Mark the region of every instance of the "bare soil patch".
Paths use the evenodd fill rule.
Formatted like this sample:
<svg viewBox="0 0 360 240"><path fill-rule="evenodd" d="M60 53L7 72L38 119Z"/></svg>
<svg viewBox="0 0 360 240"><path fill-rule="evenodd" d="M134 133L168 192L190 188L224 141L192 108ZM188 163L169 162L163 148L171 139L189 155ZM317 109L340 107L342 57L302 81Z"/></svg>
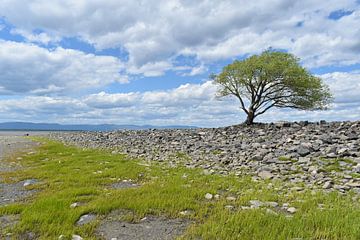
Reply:
<svg viewBox="0 0 360 240"><path fill-rule="evenodd" d="M101 223L97 230L97 235L102 238L108 240L114 239L121 240L131 240L135 239L142 240L156 240L160 239L167 240L174 239L178 236L182 235L191 222L185 219L170 219L163 217L154 216L150 215L145 217L138 222L134 223L123 220L125 212L120 210L116 210L109 214L105 220Z"/></svg>

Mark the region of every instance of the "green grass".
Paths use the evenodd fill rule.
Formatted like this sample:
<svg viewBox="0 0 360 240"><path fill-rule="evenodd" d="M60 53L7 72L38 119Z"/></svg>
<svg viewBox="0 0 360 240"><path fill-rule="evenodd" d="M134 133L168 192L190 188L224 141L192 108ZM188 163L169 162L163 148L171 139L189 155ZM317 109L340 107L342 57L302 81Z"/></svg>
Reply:
<svg viewBox="0 0 360 240"><path fill-rule="evenodd" d="M0 215L13 214L21 214L21 221L10 231L20 234L27 231L35 232L42 239L56 239L62 234L68 237L76 233L87 239L96 239L94 232L101 219L114 209L125 209L133 211L134 215L128 216L128 220L137 221L147 214L163 215L170 218L183 217L179 212L192 209L194 213L186 217L191 219L193 223L180 239L290 239L294 238L313 239L360 239L360 215L359 200L354 201L352 192L344 196L334 193L328 194L320 192L300 192L288 193L280 188L285 184L280 181L252 181L250 176L237 176L203 175L201 169L189 169L181 167L172 168L157 164L144 164L139 160L127 160L126 156L97 150L86 150L65 146L59 143L42 139L37 139L43 143L34 155L26 155L21 161L25 170L9 173L1 173L0 176L9 182L32 178L40 179L41 183L37 187L41 191L27 202L0 207ZM276 215L267 213L265 209L238 210L242 206L247 206L252 198L264 201L275 201L280 204L288 203L299 210L290 218L281 211ZM109 184L129 178L142 185L137 188L115 190L110 188ZM99 221L80 227L74 225L81 215L89 212L97 214ZM208 192L214 194L221 193L220 200L207 200L203 197ZM74 209L68 206L75 202L81 202L85 204ZM237 201L227 201L225 196L237 196ZM235 207L236 211L230 211L224 208L230 204ZM318 204L324 204L324 210L318 208ZM3 234L11 229L2 229Z"/></svg>
<svg viewBox="0 0 360 240"><path fill-rule="evenodd" d="M339 163L343 162L352 166L356 165L357 164L353 161L349 159L343 158L337 158L331 159L323 158L322 161L327 165L323 166L323 170L327 172L340 172L344 170L349 170L352 168L349 166L341 166L341 164Z"/></svg>

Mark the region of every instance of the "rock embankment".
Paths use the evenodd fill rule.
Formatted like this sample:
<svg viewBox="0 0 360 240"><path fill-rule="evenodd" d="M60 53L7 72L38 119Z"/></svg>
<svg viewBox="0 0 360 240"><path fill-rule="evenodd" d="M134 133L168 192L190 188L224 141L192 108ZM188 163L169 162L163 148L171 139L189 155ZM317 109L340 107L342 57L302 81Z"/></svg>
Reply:
<svg viewBox="0 0 360 240"><path fill-rule="evenodd" d="M202 167L205 174L217 173L222 174L249 174L259 179L280 179L293 183L304 183L304 187L312 188L335 189L341 192L345 192L352 189L360 193L360 122L321 122L316 123L303 122L295 123L285 123L263 124L252 126L239 125L222 128L210 128L171 130L143 130L139 131L125 130L106 132L87 132L53 133L51 137L66 143L88 148L103 148L110 149L115 152L125 153L133 157L143 158L150 161L166 162L171 165L183 164L188 167Z"/></svg>

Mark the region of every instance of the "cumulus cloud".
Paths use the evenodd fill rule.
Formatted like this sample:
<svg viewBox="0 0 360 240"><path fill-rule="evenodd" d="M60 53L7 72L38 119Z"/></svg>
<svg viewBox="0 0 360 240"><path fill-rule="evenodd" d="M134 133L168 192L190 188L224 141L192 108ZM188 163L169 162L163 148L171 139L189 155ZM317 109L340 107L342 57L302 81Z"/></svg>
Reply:
<svg viewBox="0 0 360 240"><path fill-rule="evenodd" d="M270 3L266 0L258 1L189 1L183 0L161 1L126 1L110 0L106 1L90 0L62 0L46 1L2 0L0 4L0 13L31 41L49 42L51 37L55 41L60 37L77 37L92 44L98 49L113 48L125 48L129 55L130 72L143 72L149 76L158 75L169 69L171 58L181 53L195 55L200 62L204 62L257 53L271 46L288 50L301 57L308 66L323 66L331 64L343 65L359 63L360 42L358 38L360 29L355 27L359 24L360 9L357 0L297 1L277 0ZM329 18L333 12L346 12L347 14L336 19ZM46 32L34 34L33 29L41 29Z"/></svg>
<svg viewBox="0 0 360 240"><path fill-rule="evenodd" d="M122 76L118 73L123 65L118 58L107 56L98 56L91 54L86 54L80 51L75 50L65 49L59 47L52 50L45 49L32 44L7 41L0 40L0 70L1 74L0 85L0 91L7 94L24 93L42 94L80 91L84 89L104 86L110 83L117 82L123 83L128 81L126 76Z"/></svg>
<svg viewBox="0 0 360 240"><path fill-rule="evenodd" d="M287 50L302 59L302 64L309 68L355 65L360 63L360 27L360 4L357 0L301 1L275 0L270 3L266 0L254 1L197 1L179 0L161 1L77 0L30 1L22 0L1 0L0 5L0 16L5 19L0 24L0 30L23 36L24 43L0 40L0 94L19 95L7 100L0 100L0 115L1 119L24 120L47 119L54 122L115 123L188 124L202 126L216 126L240 123L244 116L240 111L236 99L228 98L221 101L214 98L216 88L210 81L199 84L184 84L177 88L161 91L120 93L107 93L102 90L114 83L126 83L131 78L160 76L172 71L182 76L194 76L202 74L222 60L228 61L238 57L258 53L270 47ZM335 97L333 108L325 112L307 112L275 109L261 116L261 121L287 120L354 119L359 118L360 71L347 72L332 72L320 75L329 85ZM63 38L76 38L94 46L96 50L94 54L88 54L81 51L60 47ZM99 51L111 48L119 49L128 54L123 61L113 56L100 56Z"/></svg>
<svg viewBox="0 0 360 240"><path fill-rule="evenodd" d="M245 114L240 110L238 101L234 98L216 99L215 95L217 88L210 80L201 84L184 84L179 87L165 91L157 91L122 93L108 93L102 92L85 96L80 98L60 97L50 97L36 96L17 99L0 100L0 118L11 120L26 120L30 119L40 121L45 118L48 122L79 123L101 123L128 124L181 125L192 125L210 127L237 124L245 120ZM360 100L358 94L360 87L359 83L360 73L356 72L344 73L339 72L321 75L329 84L336 100L329 111L300 111L284 109L271 109L256 120L268 122L283 120L299 121L303 120L318 121L324 119L329 121L340 120L356 120L360 118ZM347 102L346 93L351 100ZM341 81L342 88L336 81Z"/></svg>
<svg viewBox="0 0 360 240"><path fill-rule="evenodd" d="M356 104L360 106L360 71L354 71L352 72L336 72L328 73L321 75L324 80L329 86L331 91L334 95L336 101L334 102L341 104L346 103L350 104L351 103Z"/></svg>
<svg viewBox="0 0 360 240"><path fill-rule="evenodd" d="M130 107L136 104L140 97L140 93L124 93L108 94L104 92L99 92L101 93L90 95L84 98L84 103L85 103L89 106L95 108L103 109L110 108L119 108Z"/></svg>

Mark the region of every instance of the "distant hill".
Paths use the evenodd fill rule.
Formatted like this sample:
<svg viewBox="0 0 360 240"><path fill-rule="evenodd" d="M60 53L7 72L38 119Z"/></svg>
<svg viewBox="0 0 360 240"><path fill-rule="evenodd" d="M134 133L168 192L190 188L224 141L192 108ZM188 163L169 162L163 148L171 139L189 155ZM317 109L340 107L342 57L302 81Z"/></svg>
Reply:
<svg viewBox="0 0 360 240"><path fill-rule="evenodd" d="M0 123L0 130L40 130L47 131L45 130L66 131L107 131L123 129L133 130L154 129L175 129L198 128L194 126L186 126L178 125L164 126L142 125L127 125L105 124L94 125L86 124L65 125L53 123L43 123L21 122L6 122L4 123Z"/></svg>

